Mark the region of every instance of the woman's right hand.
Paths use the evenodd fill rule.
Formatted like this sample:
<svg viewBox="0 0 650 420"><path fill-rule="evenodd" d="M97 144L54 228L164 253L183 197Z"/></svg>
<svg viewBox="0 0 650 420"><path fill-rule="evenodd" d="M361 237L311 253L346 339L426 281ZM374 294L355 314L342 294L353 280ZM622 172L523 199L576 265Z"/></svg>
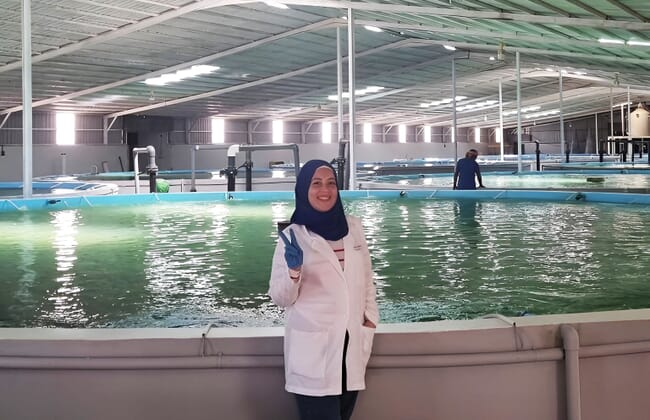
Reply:
<svg viewBox="0 0 650 420"><path fill-rule="evenodd" d="M299 245L293 230L289 229L291 240L291 242L282 231L279 234L284 243L285 247L285 252L284 256L288 267L293 270L299 270L302 265L303 261L303 251Z"/></svg>

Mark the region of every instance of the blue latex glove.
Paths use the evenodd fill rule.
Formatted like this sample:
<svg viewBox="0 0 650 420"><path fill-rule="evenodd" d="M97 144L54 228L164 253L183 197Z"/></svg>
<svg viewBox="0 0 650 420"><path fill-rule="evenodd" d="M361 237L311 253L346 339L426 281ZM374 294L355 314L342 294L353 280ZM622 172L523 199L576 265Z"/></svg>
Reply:
<svg viewBox="0 0 650 420"><path fill-rule="evenodd" d="M296 269L302 266L303 260L303 252L301 248L298 243L293 230L289 229L291 240L291 242L282 231L279 233L285 245L285 259L289 268L292 269Z"/></svg>

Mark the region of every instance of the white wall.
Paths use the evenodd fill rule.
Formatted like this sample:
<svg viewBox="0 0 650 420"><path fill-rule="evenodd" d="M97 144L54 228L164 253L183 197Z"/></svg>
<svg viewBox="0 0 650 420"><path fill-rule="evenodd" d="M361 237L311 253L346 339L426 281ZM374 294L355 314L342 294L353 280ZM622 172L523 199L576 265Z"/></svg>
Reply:
<svg viewBox="0 0 650 420"><path fill-rule="evenodd" d="M45 145L34 145L32 156L33 165L32 170L34 177L50 175L62 175L63 161L61 153L65 153L66 174L90 173L94 170L93 165L97 166L98 170L102 172L102 162L106 161L110 171L121 171L119 158L121 158L125 168L128 169L128 150L126 145L81 145L67 146ZM0 181L18 181L22 179L23 157L23 150L21 146L10 146L4 145L5 155L0 157Z"/></svg>

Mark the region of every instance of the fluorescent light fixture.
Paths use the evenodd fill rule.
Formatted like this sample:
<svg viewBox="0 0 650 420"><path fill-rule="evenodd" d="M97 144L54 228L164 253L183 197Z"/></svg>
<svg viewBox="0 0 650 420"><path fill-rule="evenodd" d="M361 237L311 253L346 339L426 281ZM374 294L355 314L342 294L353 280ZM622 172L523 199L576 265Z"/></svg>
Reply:
<svg viewBox="0 0 650 420"><path fill-rule="evenodd" d="M531 106L527 107L521 108L521 112L523 113L527 113L532 111L536 111L542 108L539 106ZM505 111L501 114L504 116L515 115L517 114L517 110L512 110L510 111Z"/></svg>
<svg viewBox="0 0 650 420"><path fill-rule="evenodd" d="M420 107L426 108L430 106L434 106L434 107L442 105L447 106L448 106L453 102L453 98L446 98L439 100L426 103L422 103L421 102ZM462 96L458 95L460 96L456 96L456 102L459 102L466 99L468 98L466 96Z"/></svg>
<svg viewBox="0 0 650 420"><path fill-rule="evenodd" d="M361 96L365 95L369 93L376 93L386 88L379 86L368 86L368 87L361 89L359 89L355 90L355 96ZM329 94L328 99L329 100L337 101L338 99L338 95L330 95ZM343 98L349 98L349 92L343 92L342 95Z"/></svg>
<svg viewBox="0 0 650 420"><path fill-rule="evenodd" d="M369 31L374 32L382 32L384 31L380 28L375 26L369 25L364 25L364 28Z"/></svg>
<svg viewBox="0 0 650 420"><path fill-rule="evenodd" d="M600 38L598 41L599 43L608 44L625 44L625 41L617 39Z"/></svg>
<svg viewBox="0 0 650 420"><path fill-rule="evenodd" d="M322 122L321 126L322 132L322 143L325 144L329 144L331 143L332 131L332 123L330 122Z"/></svg>
<svg viewBox="0 0 650 420"><path fill-rule="evenodd" d="M627 43L627 45L634 46L646 46L650 47L650 41L644 41L632 40L628 40Z"/></svg>
<svg viewBox="0 0 650 420"><path fill-rule="evenodd" d="M476 110L485 108L490 107L498 103L498 101L494 100L487 100L483 101L471 104L468 104L456 107L456 111Z"/></svg>
<svg viewBox="0 0 650 420"><path fill-rule="evenodd" d="M550 110L548 111L540 112L533 114L525 115L525 118L529 119L534 118L549 116L558 114L561 112L558 110Z"/></svg>
<svg viewBox="0 0 650 420"><path fill-rule="evenodd" d="M489 59L490 61L494 61L497 59L493 56L490 56Z"/></svg>
<svg viewBox="0 0 650 420"><path fill-rule="evenodd" d="M174 73L167 73L157 77L147 79L143 82L148 85L163 86L169 83L177 82L189 78L211 73L220 69L218 66L202 65L195 65L190 68L179 70Z"/></svg>
<svg viewBox="0 0 650 420"><path fill-rule="evenodd" d="M269 0L263 2L269 6L278 8L283 9L288 9L290 8L286 5L285 4L274 1Z"/></svg>
<svg viewBox="0 0 650 420"><path fill-rule="evenodd" d="M622 102L624 103L620 103L612 106L612 108L617 108L623 106L631 105L634 103L632 102Z"/></svg>
<svg viewBox="0 0 650 420"><path fill-rule="evenodd" d="M456 49L456 47L449 45L443 45L444 48L450 51L455 51Z"/></svg>

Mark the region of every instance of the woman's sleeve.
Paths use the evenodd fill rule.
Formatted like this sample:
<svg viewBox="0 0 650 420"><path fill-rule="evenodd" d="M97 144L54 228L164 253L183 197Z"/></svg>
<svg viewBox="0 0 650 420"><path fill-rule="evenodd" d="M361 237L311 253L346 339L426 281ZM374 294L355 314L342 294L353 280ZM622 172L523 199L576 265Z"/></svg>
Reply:
<svg viewBox="0 0 650 420"><path fill-rule="evenodd" d="M300 281L294 282L290 277L288 267L284 257L284 245L282 241L278 239L273 257L270 280L270 285L268 293L275 304L281 307L287 307L292 305L298 297L300 285Z"/></svg>
<svg viewBox="0 0 650 420"><path fill-rule="evenodd" d="M379 313L376 301L376 289L374 281L374 273L372 269L371 257L369 251L365 234L361 225L360 220L357 226L360 231L359 235L363 243L363 248L365 252L364 261L364 271L366 287L365 289L366 293L366 307L364 313L365 318L378 325L379 321Z"/></svg>

